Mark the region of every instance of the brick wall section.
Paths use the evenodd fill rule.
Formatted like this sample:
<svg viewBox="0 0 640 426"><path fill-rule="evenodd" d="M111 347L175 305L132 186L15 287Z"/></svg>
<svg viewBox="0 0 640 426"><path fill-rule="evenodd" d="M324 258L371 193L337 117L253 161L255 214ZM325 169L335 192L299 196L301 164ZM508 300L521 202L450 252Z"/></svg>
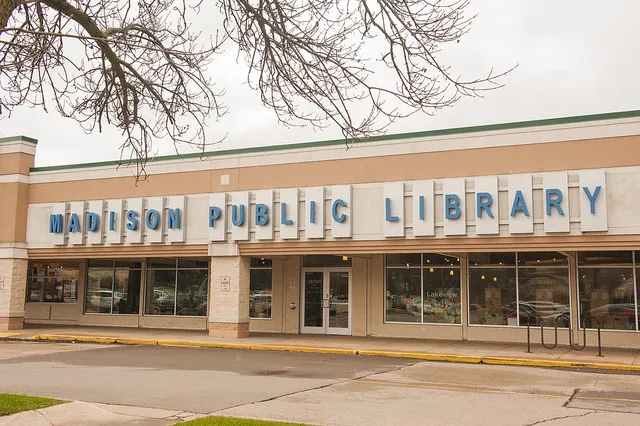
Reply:
<svg viewBox="0 0 640 426"><path fill-rule="evenodd" d="M229 257L213 257L211 263L210 286L209 334L216 337L231 338L237 338L248 337L249 331L249 299L250 261L249 257L231 256ZM224 277L229 277L228 291L223 291L221 283Z"/></svg>
<svg viewBox="0 0 640 426"><path fill-rule="evenodd" d="M21 329L23 325L25 299L27 276L28 261L24 259L0 259L0 277L4 277L4 287L0 291L0 330L15 329Z"/></svg>

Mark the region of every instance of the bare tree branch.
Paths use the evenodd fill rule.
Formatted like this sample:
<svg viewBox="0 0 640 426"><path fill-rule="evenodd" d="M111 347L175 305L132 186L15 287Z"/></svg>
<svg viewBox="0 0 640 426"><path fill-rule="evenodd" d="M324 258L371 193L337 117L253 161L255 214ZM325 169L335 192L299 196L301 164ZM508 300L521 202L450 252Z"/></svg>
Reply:
<svg viewBox="0 0 640 426"><path fill-rule="evenodd" d="M468 79L459 76L440 60L440 48L449 43L456 43L469 31L473 18L465 15L469 0L212 0L222 18L222 36L212 41L192 28L192 14L199 12L203 0L141 0L137 2L122 0L0 0L0 113L21 106L40 106L47 110L51 101L60 113L79 122L87 132L101 131L106 124L123 131L122 155L137 165L137 177L144 176L154 140L168 136L176 145L184 143L205 149L207 122L227 112L219 101L221 94L214 92L208 68L223 42L233 42L248 65L247 81L259 93L263 104L274 111L279 121L287 125L338 126L347 141L383 133L391 122L418 112L429 114L454 104L463 96L475 97L502 85L508 70Z"/></svg>

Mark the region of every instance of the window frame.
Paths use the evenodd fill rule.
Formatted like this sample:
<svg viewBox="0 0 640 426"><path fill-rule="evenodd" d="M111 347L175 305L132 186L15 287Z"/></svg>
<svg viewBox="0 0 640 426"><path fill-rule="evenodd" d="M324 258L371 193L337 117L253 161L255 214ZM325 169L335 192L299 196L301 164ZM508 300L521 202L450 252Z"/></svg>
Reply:
<svg viewBox="0 0 640 426"><path fill-rule="evenodd" d="M124 316L133 316L138 317L141 313L123 314L118 313L114 314L113 309L113 296L116 285L116 270L127 270L140 271L140 283L138 291L138 311L140 311L140 299L144 283L144 262L138 259L127 259L132 262L140 262L140 268L120 267L116 266L121 259L87 259L85 263L85 279L82 315ZM89 281L90 260L95 260L108 261L112 262L111 268L104 266L96 266L95 269L104 270L111 270L112 274L111 299L110 308L110 312L86 312L87 300Z"/></svg>
<svg viewBox="0 0 640 426"><path fill-rule="evenodd" d="M265 265L265 266L250 266L250 276L251 278L251 271L256 270L271 270L271 285L270 304L269 317L263 317L263 318L251 316L251 310L249 310L249 317L250 321L255 320L265 321L269 321L273 319L273 310L272 312L273 306L273 260L271 260L271 265L269 266ZM250 295L251 297L251 280L250 278L249 288ZM260 258L255 258L258 259ZM250 264L251 265L251 261Z"/></svg>
<svg viewBox="0 0 640 426"><path fill-rule="evenodd" d="M640 332L640 327L638 297L638 288L640 284L638 281L638 270L640 266L637 262L639 260L637 256L638 251L634 250L630 250L632 254L631 264L616 263L589 265L585 265L581 266L578 261L578 252L576 252L576 288L578 305L577 307L578 313L578 330L580 331L584 330L581 319L581 309L582 309L580 297L580 269L632 269L634 296L635 322L635 329L628 330L601 328L601 331L620 333L636 333ZM597 328L586 327L586 331L597 331ZM612 251L627 251L625 250L609 250ZM587 252L590 250L585 250L582 252Z"/></svg>
<svg viewBox="0 0 640 426"><path fill-rule="evenodd" d="M58 260L48 259L27 259L27 271L25 291L25 305L30 303L37 304L66 305L78 305L79 303L80 292L83 268L83 260L63 259ZM48 270L50 262L58 262L62 263L67 262L77 262L77 268L78 274L75 285L75 301L73 302L48 301L44 299L45 292L44 279L50 278L47 274L43 276L43 281L40 286L40 300L35 301L31 301L31 288L33 276L32 273L32 262L43 262L43 268Z"/></svg>
<svg viewBox="0 0 640 426"><path fill-rule="evenodd" d="M144 296L142 305L141 316L160 318L189 318L196 319L207 318L209 314L211 291L211 278L210 274L211 268L211 261L209 257L207 260L207 267L179 267L179 260L191 260L195 258L166 258L162 257L162 259L171 259L175 261L174 266L161 266L149 267L150 261L154 258L147 258L145 263L144 278ZM180 270L190 270L207 271L207 296L206 311L204 315L177 315L178 280ZM153 288L149 275L150 271L158 271L156 270L175 271L174 288L174 294L173 313L169 315L147 313L147 291Z"/></svg>
<svg viewBox="0 0 640 426"><path fill-rule="evenodd" d="M467 262L467 272L471 269L484 269L515 268L516 290L516 319L517 325L501 325L473 324L469 321L470 315L470 273L466 273L467 297L467 327L477 327L486 328L491 327L510 328L514 329L521 328L526 328L526 325L520 325L520 269L567 269L569 297L568 304L570 316L570 322L573 318L573 310L571 292L571 256L565 256L558 252L558 254L566 258L567 260L566 264L550 265L520 265L520 261L519 257L520 253L537 253L526 251L515 251L507 253L515 253L515 265L475 265L471 266L471 262ZM546 253L547 251L541 251Z"/></svg>
<svg viewBox="0 0 640 426"><path fill-rule="evenodd" d="M387 266L387 253L383 257L383 271L384 279L383 302L382 306L383 314L383 324L403 324L429 326L438 326L463 327L462 308L463 297L462 292L463 288L462 261L462 256L436 252L413 252L411 253L398 253L407 255L416 254L420 255L420 265L407 267L397 266ZM459 274L459 292L461 309L460 314L460 323L444 323L424 322L424 272L426 263L425 258L425 254L434 254L456 258L458 263L451 266L438 265L432 266L428 266L429 269L457 269ZM401 321L389 321L387 318L387 299L388 285L387 270L397 270L420 269L420 321L413 322Z"/></svg>

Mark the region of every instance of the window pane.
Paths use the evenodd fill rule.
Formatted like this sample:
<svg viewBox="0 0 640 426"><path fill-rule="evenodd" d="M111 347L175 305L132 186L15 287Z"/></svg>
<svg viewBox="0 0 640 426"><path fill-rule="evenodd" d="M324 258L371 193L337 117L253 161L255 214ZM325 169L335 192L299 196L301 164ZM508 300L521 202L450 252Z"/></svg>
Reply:
<svg viewBox="0 0 640 426"><path fill-rule="evenodd" d="M594 317L597 321L587 320L585 326L597 328L597 322L598 320L602 329L610 329L635 330L635 314L636 316L633 274L633 268L581 268L579 271L581 327L587 315Z"/></svg>
<svg viewBox="0 0 640 426"><path fill-rule="evenodd" d="M209 265L208 260L196 259L179 259L178 262L178 268L200 269L208 269Z"/></svg>
<svg viewBox="0 0 640 426"><path fill-rule="evenodd" d="M606 252L578 252L578 265L601 265L624 264L631 265L633 260L631 251L614 251Z"/></svg>
<svg viewBox="0 0 640 426"><path fill-rule="evenodd" d="M67 261L62 262L58 261L30 261L28 269L28 302L67 303L77 303L77 288L79 277L79 262Z"/></svg>
<svg viewBox="0 0 640 426"><path fill-rule="evenodd" d="M396 268L388 268L386 271L387 282L386 283L386 322L421 322L421 268L404 269Z"/></svg>
<svg viewBox="0 0 640 426"><path fill-rule="evenodd" d="M40 302L43 294L42 295L46 273L45 261L30 261L28 275L29 273L28 286L28 291L27 289L28 297L27 302Z"/></svg>
<svg viewBox="0 0 640 426"><path fill-rule="evenodd" d="M520 325L525 326L530 317L537 315L543 319L545 325L553 325L556 317L562 314L569 314L569 285L568 268L520 268L518 272L520 312ZM559 327L567 327L567 321L559 321ZM539 325L539 319L532 319L531 324Z"/></svg>
<svg viewBox="0 0 640 426"><path fill-rule="evenodd" d="M470 315L469 320L471 324L504 325L517 326L516 281L516 268L470 268L469 273L469 307Z"/></svg>
<svg viewBox="0 0 640 426"><path fill-rule="evenodd" d="M115 269L115 290L113 300L113 308L112 312L115 314L138 314L139 310L141 275L141 270L131 269Z"/></svg>
<svg viewBox="0 0 640 426"><path fill-rule="evenodd" d="M263 258L251 258L250 263L250 267L254 268L255 267L265 268L266 267L272 267L272 263L273 263L271 259Z"/></svg>
<svg viewBox="0 0 640 426"><path fill-rule="evenodd" d="M303 257L303 265L306 267L326 267L330 266L337 267L352 267L352 258L347 256L321 255L307 255Z"/></svg>
<svg viewBox="0 0 640 426"><path fill-rule="evenodd" d="M152 258L148 260L148 268L176 268L176 259L156 258Z"/></svg>
<svg viewBox="0 0 640 426"><path fill-rule="evenodd" d="M250 298L249 302L250 316L252 318L271 318L272 283L272 269L255 269L250 271Z"/></svg>
<svg viewBox="0 0 640 426"><path fill-rule="evenodd" d="M434 266L459 266L460 260L457 256L451 256L439 254L431 253L426 253L422 255L424 260L423 267Z"/></svg>
<svg viewBox="0 0 640 426"><path fill-rule="evenodd" d="M121 261L119 260L115 262L116 269L117 268L124 268L137 269L141 269L141 262Z"/></svg>
<svg viewBox="0 0 640 426"><path fill-rule="evenodd" d="M515 266L516 259L515 253L501 253L496 252L492 253L469 253L469 266Z"/></svg>
<svg viewBox="0 0 640 426"><path fill-rule="evenodd" d="M407 267L421 267L421 254L387 254L386 257L386 266Z"/></svg>
<svg viewBox="0 0 640 426"><path fill-rule="evenodd" d="M534 267L543 266L557 266L568 265L568 258L561 254L556 252L518 252L518 266L530 266Z"/></svg>
<svg viewBox="0 0 640 426"><path fill-rule="evenodd" d="M111 308L113 292L113 278L114 271L112 268L108 269L98 268L89 268L87 276L87 288L85 301L85 313L111 313Z"/></svg>
<svg viewBox="0 0 640 426"><path fill-rule="evenodd" d="M171 270L149 270L148 275L145 305L145 314L156 315L174 315L175 295L175 291L176 269Z"/></svg>
<svg viewBox="0 0 640 426"><path fill-rule="evenodd" d="M206 269L202 270L197 270L178 270L178 285L176 314L184 316L206 316L207 312L208 294L208 272Z"/></svg>
<svg viewBox="0 0 640 426"><path fill-rule="evenodd" d="M423 293L424 299L423 322L428 323L444 323L459 324L461 321L460 286L460 273L459 268L435 268L429 269L425 268L423 276L424 278L424 286Z"/></svg>
<svg viewBox="0 0 640 426"><path fill-rule="evenodd" d="M88 267L91 268L113 268L114 264L114 261L112 260L90 259L88 261Z"/></svg>

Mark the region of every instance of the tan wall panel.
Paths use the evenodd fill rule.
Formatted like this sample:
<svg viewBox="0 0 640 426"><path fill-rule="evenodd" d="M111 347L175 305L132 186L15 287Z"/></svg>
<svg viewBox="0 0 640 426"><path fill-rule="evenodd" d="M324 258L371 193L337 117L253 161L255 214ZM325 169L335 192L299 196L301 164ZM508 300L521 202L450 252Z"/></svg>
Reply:
<svg viewBox="0 0 640 426"><path fill-rule="evenodd" d="M79 318L79 325L88 326L103 326L126 327L138 327L138 315L81 315Z"/></svg>
<svg viewBox="0 0 640 426"><path fill-rule="evenodd" d="M34 155L17 152L15 153L10 153L0 154L0 175L18 174L29 175L30 168L34 166Z"/></svg>
<svg viewBox="0 0 640 426"><path fill-rule="evenodd" d="M0 183L0 199L5 207L0 210L0 222L2 225L0 228L0 242L26 242L27 215L29 184L16 182L14 183Z"/></svg>
<svg viewBox="0 0 640 426"><path fill-rule="evenodd" d="M563 236L507 237L487 238L477 237L471 238L461 237L408 239L404 240L395 239L383 240L355 240L282 242L239 243L240 253L245 256L283 255L298 254L335 254L339 255L360 254L375 254L430 251L465 252L500 251L543 251L547 250L562 251L571 251L592 249L605 250L640 249L640 235L587 235Z"/></svg>
<svg viewBox="0 0 640 426"><path fill-rule="evenodd" d="M249 328L250 332L264 332L283 333L284 312L285 284L285 268L286 262L274 259L272 273L272 290L271 319L250 319L250 323Z"/></svg>
<svg viewBox="0 0 640 426"><path fill-rule="evenodd" d="M367 332L367 309L366 298L368 282L368 273L369 263L367 259L359 258L353 258L352 279L352 292L350 296L351 304L351 317L352 335L357 336L366 336Z"/></svg>
<svg viewBox="0 0 640 426"><path fill-rule="evenodd" d="M188 317L184 318L169 316L165 317L157 316L142 316L140 319L140 327L145 328L157 328L195 330L207 330L207 317L199 318L190 318Z"/></svg>
<svg viewBox="0 0 640 426"><path fill-rule="evenodd" d="M300 332L301 292L300 294L301 284L301 256L288 256L286 264L285 279L286 294L285 301L285 317L284 332L296 334ZM289 309L290 303L294 303L296 307L294 310Z"/></svg>
<svg viewBox="0 0 640 426"><path fill-rule="evenodd" d="M120 258L165 257L208 257L208 245L137 245L135 246L117 246L95 247L61 247L42 249L29 249L28 254L30 259L72 259L95 258L107 258L111 259Z"/></svg>
<svg viewBox="0 0 640 426"><path fill-rule="evenodd" d="M29 201L33 203L115 198L142 197L191 193L204 193L220 191L248 190L340 184L351 184L403 180L566 170L640 165L640 155L629 155L639 150L640 136L624 137L462 150L408 154L392 156L323 161L205 171L153 175L136 186L134 178L120 178L65 182L32 184ZM230 175L230 185L220 186L220 175Z"/></svg>
<svg viewBox="0 0 640 426"><path fill-rule="evenodd" d="M51 320L78 321L80 315L79 312L79 304L64 304L60 303L51 305L51 309L50 316Z"/></svg>
<svg viewBox="0 0 640 426"><path fill-rule="evenodd" d="M237 190L236 183L238 179L236 169L225 169L150 175L146 180L136 183L133 177L105 179L81 180L65 182L43 183L36 183L31 185L30 203L39 203L99 199L161 196L165 196L189 193L205 193ZM220 175L229 175L229 185L220 186Z"/></svg>
<svg viewBox="0 0 640 426"><path fill-rule="evenodd" d="M50 311L51 307L50 304L44 303L25 303L25 320L31 320L29 319L40 320L50 320Z"/></svg>

